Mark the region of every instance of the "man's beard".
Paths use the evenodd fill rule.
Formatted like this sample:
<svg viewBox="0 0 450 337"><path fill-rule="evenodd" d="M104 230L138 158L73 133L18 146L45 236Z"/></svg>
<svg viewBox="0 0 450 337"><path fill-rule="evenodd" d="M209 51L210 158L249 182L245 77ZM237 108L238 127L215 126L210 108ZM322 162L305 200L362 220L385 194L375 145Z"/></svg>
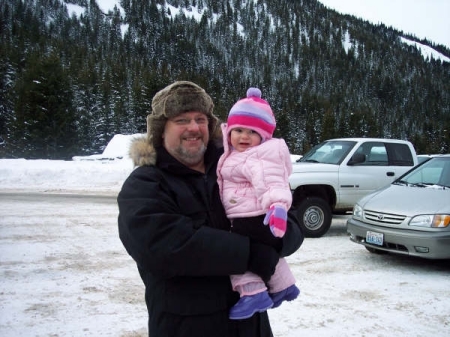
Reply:
<svg viewBox="0 0 450 337"><path fill-rule="evenodd" d="M202 161L207 148L203 143L200 148L201 149L199 149L195 151L189 151L185 148L181 146L177 147L179 148L174 149L178 156L180 160L181 160L188 166L196 165Z"/></svg>

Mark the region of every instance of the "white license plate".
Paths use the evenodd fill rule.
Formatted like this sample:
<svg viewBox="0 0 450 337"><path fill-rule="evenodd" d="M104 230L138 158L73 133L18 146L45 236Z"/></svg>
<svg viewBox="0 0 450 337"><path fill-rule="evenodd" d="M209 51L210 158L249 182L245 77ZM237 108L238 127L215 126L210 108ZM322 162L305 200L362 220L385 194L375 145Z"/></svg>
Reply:
<svg viewBox="0 0 450 337"><path fill-rule="evenodd" d="M372 244L382 246L383 244L383 235L384 234L375 232L367 231L366 236L366 242Z"/></svg>

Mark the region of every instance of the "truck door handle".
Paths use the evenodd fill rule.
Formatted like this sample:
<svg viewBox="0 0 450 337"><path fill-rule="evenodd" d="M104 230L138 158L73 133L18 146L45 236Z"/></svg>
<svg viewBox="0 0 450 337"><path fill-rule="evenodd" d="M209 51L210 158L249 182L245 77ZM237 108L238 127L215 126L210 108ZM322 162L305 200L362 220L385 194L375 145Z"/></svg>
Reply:
<svg viewBox="0 0 450 337"><path fill-rule="evenodd" d="M389 176L394 176L395 174L395 172L387 172L386 175Z"/></svg>

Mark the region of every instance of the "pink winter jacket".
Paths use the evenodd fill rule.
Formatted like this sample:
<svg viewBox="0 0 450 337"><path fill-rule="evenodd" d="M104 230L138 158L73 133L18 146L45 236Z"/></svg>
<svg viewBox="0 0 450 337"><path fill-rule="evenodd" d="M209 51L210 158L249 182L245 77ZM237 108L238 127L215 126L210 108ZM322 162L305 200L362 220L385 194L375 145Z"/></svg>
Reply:
<svg viewBox="0 0 450 337"><path fill-rule="evenodd" d="M272 205L282 205L289 209L292 202L292 198L288 178L292 171L292 165L288 148L284 140L275 138L270 139L257 146L250 148L243 152L239 152L231 149L225 133L224 136L224 153L219 160L217 170L220 195L228 218L250 217L265 214ZM227 124L223 124L221 129L225 132Z"/></svg>

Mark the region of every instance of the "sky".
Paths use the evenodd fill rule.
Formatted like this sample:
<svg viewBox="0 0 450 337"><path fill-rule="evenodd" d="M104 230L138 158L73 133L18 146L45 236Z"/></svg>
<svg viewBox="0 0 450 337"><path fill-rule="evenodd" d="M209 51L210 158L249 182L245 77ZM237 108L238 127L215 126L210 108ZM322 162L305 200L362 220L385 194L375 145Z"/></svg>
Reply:
<svg viewBox="0 0 450 337"><path fill-rule="evenodd" d="M115 198L126 178L133 168L129 158L124 154L133 136L116 135L106 147L103 157L112 160L85 160L93 157L79 157L76 161L47 160L0 159L0 337L35 336L83 337L87 336L146 337L147 313L144 300L144 289L135 264L126 252L118 237L117 226L118 209ZM450 337L449 286L450 265L446 262L429 261L401 256L370 254L361 246L350 241L345 228L346 216L334 216L332 226L326 235L317 239L306 239L298 251L287 258L301 293L299 298L268 311L275 337L313 336L318 337L378 337L382 336L435 337ZM105 196L98 200L94 195Z"/></svg>
<svg viewBox="0 0 450 337"><path fill-rule="evenodd" d="M426 38L434 43L443 45L450 49L450 0L318 0L327 7L344 14L350 14L376 24L382 23L389 27L390 26L405 33L410 33L420 39Z"/></svg>

